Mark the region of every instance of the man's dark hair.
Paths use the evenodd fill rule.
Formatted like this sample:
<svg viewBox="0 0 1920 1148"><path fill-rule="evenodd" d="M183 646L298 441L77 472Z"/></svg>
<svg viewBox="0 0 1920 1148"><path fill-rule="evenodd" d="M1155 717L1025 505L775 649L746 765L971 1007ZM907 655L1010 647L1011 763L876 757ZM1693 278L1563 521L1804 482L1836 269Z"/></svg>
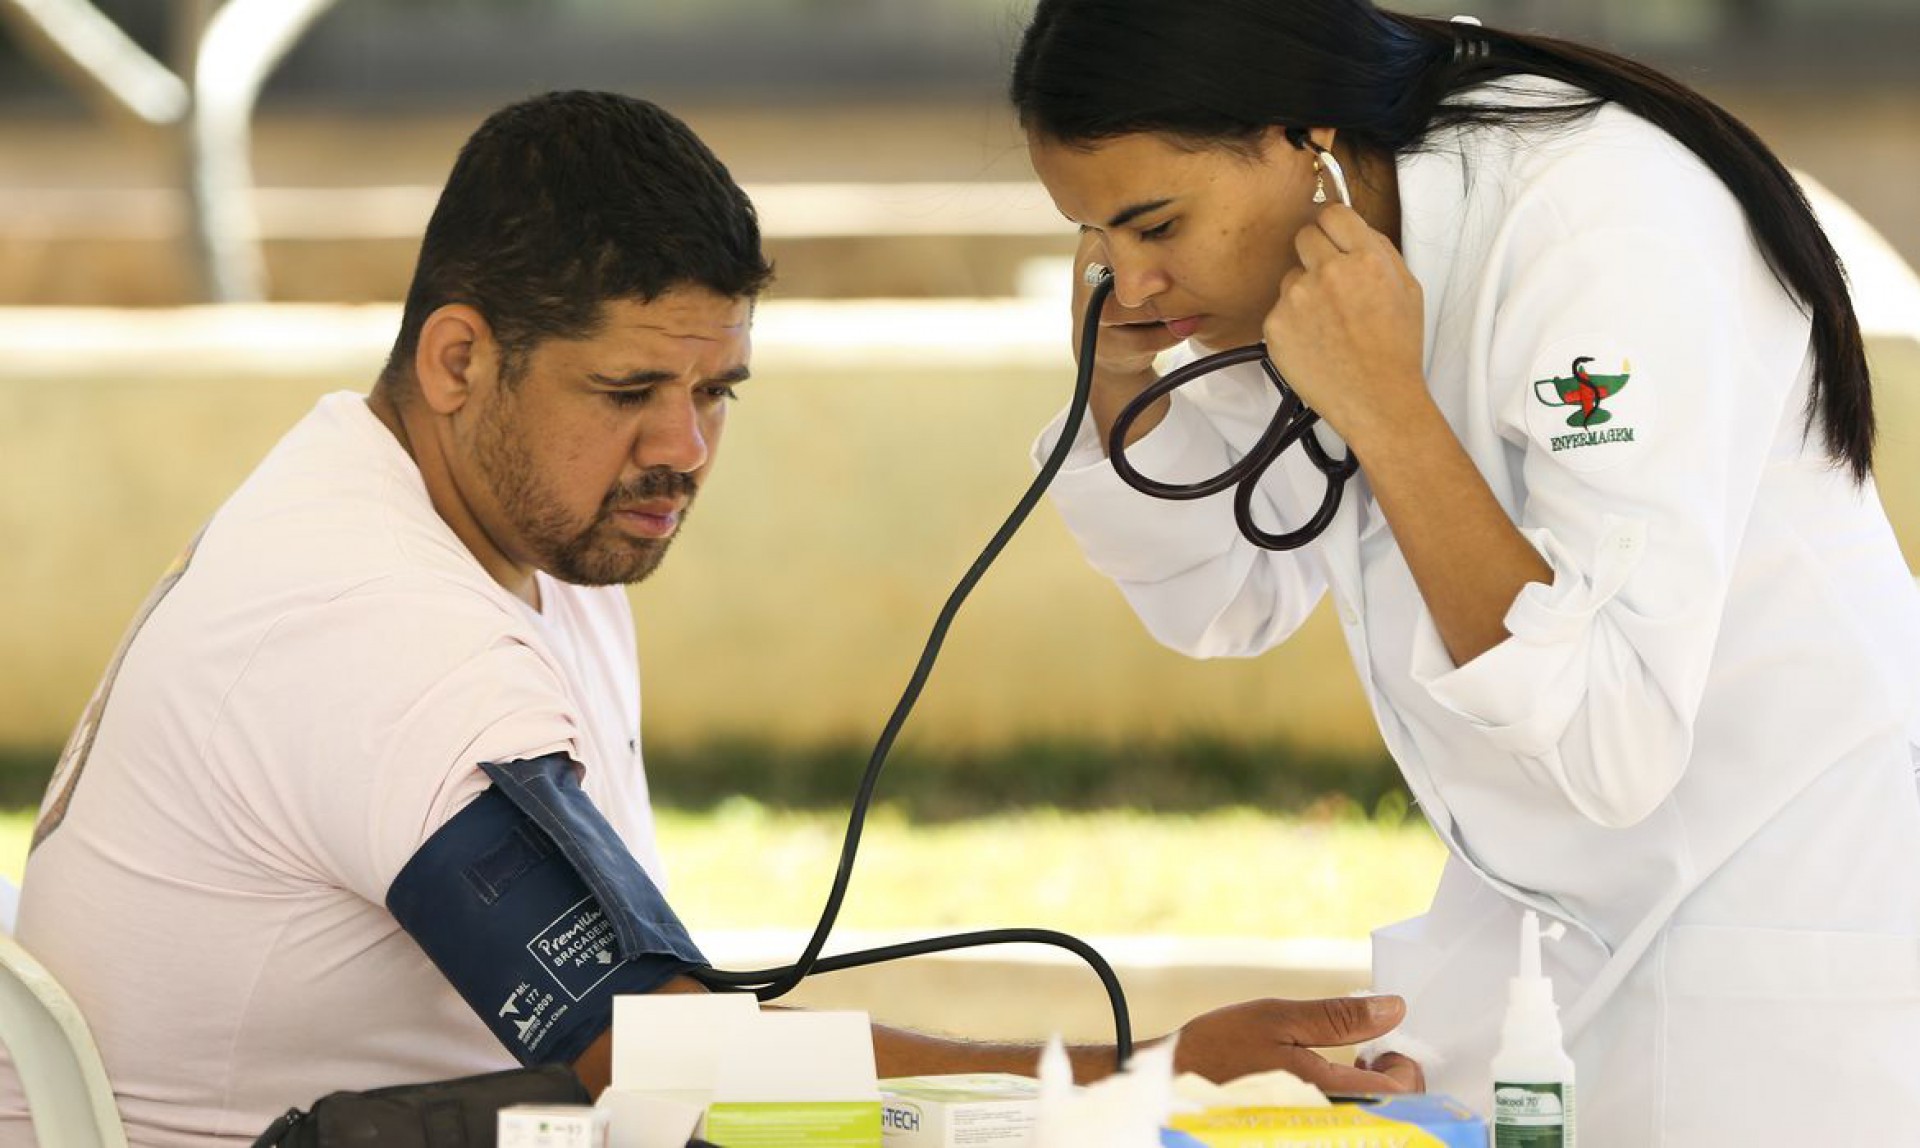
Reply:
<svg viewBox="0 0 1920 1148"><path fill-rule="evenodd" d="M551 92L507 107L488 118L462 148L427 227L396 340L380 380L390 386L408 382L422 326L436 309L454 303L471 305L485 317L502 349L502 374L510 380L532 347L544 339L583 337L596 331L604 303L617 299L650 300L677 286L698 286L731 298L755 298L771 279L753 206L718 159L680 120L645 100L604 92Z"/></svg>

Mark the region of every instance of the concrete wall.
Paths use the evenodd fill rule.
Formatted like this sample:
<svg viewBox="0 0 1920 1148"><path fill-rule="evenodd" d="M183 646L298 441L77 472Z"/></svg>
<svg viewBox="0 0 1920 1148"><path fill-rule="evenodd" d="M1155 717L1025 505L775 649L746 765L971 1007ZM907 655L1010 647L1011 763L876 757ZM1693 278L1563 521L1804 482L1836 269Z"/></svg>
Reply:
<svg viewBox="0 0 1920 1148"><path fill-rule="evenodd" d="M1070 389L1064 334L1052 305L1037 303L858 304L773 302L763 306L756 333L755 376L734 414L718 469L661 573L632 591L646 673L648 737L655 744L738 735L806 740L870 739L893 704L943 600L1025 487L1029 440ZM127 620L168 561L277 437L326 390L366 387L391 340L395 309L373 306L129 311L0 309L0 535L13 542L0 584L0 746L44 746L62 741ZM1323 615L1290 645L1258 661L1190 662L1149 640L1113 588L1086 568L1050 508L1042 505L963 611L908 736L967 746L1049 734L1124 740L1193 731L1289 736L1319 747L1368 750L1377 739L1335 628ZM1882 485L1912 559L1920 559L1920 343L1874 341L1884 419Z"/></svg>

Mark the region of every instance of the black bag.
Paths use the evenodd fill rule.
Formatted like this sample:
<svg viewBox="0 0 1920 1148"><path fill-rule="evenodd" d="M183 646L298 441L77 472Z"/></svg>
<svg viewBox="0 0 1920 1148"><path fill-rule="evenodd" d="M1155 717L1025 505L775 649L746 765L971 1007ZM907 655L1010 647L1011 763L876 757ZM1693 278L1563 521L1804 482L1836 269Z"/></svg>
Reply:
<svg viewBox="0 0 1920 1148"><path fill-rule="evenodd" d="M591 1097L567 1065L545 1065L428 1083L402 1085L361 1092L338 1091L319 1098L307 1111L292 1109L275 1121L254 1143L253 1148L496 1148L498 1110L518 1103L591 1105Z"/></svg>

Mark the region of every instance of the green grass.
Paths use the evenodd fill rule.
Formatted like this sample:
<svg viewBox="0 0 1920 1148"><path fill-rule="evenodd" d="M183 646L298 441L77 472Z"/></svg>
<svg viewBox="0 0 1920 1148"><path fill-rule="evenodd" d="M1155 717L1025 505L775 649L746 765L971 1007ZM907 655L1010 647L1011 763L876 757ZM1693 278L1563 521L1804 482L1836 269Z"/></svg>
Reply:
<svg viewBox="0 0 1920 1148"><path fill-rule="evenodd" d="M882 780L840 925L875 930L1025 925L1091 933L1357 938L1381 924L1424 909L1444 855L1422 819L1408 816L1406 792L1391 764L1377 755L1311 752L1283 743L1180 737L1119 747L1073 742L1028 742L979 752L914 744L900 747ZM649 750L648 768L675 905L693 929L811 928L830 885L845 829L845 807L869 751L854 744L802 747L738 740ZM19 880L36 803L55 754L46 747L0 754L0 807L21 811L0 814L0 872Z"/></svg>
<svg viewBox="0 0 1920 1148"><path fill-rule="evenodd" d="M1264 937L1364 937L1370 928L1424 910L1445 854L1423 820L1369 819L1354 813L1310 819L1272 817L1246 808L1167 816L1128 811L1070 812L1042 809L937 825L913 824L891 809L870 818L840 924L851 929L1025 925L1101 934L1234 935ZM675 905L693 928L811 927L828 888L844 832L844 817L785 812L738 800L701 815L663 810L659 827Z"/></svg>
<svg viewBox="0 0 1920 1148"><path fill-rule="evenodd" d="M934 825L911 822L896 809L880 808L869 820L840 924L849 929L1025 925L1097 934L1235 935L1261 937L1363 937L1371 927L1422 911L1437 877L1443 851L1422 820L1367 817L1349 810L1312 817L1274 817L1244 808L1169 816L1130 811L1071 812L1037 808ZM693 929L811 928L830 883L845 827L843 815L777 810L736 798L709 811L659 810L659 837L670 869L672 901ZM0 814L0 871L18 882L31 829L31 813Z"/></svg>
<svg viewBox="0 0 1920 1148"><path fill-rule="evenodd" d="M911 743L895 745L876 792L919 824L993 817L1007 809L1044 808L1075 810L1149 809L1161 813L1198 813L1238 806L1311 817L1348 804L1399 820L1409 797L1395 766L1383 753L1309 749L1278 738L1233 739L1194 734L1115 745L1085 740L1026 740L979 749ZM790 745L769 740L741 738L649 747L646 758L651 790L659 804L697 810L714 809L747 793L767 806L832 813L846 808L872 750L865 744Z"/></svg>

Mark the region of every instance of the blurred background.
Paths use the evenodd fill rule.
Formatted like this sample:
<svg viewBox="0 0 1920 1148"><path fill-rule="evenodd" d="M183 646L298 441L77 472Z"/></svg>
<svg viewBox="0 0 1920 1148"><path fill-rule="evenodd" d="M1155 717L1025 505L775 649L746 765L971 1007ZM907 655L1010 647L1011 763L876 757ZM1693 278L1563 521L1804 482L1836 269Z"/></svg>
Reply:
<svg viewBox="0 0 1920 1148"><path fill-rule="evenodd" d="M644 667L646 749L683 913L722 952L777 959L824 893L853 784L943 599L1026 484L1028 442L1071 389L1064 295L1072 237L1034 180L1001 92L1029 0L0 0L0 526L13 554L0 576L0 806L26 811L125 624L159 572L239 479L322 392L368 387L392 337L420 232L459 144L491 109L551 87L602 87L649 97L689 121L754 196L780 276L756 323L755 369L719 467L671 560L633 595ZM1255 662L1194 663L1158 649L1042 508L966 607L887 777L845 921L853 931L915 931L946 924L1045 924L1113 936L1154 1024L1204 999L1349 986L1364 966L1366 929L1424 908L1441 855L1386 762L1337 632L1324 616L1285 648ZM1400 8L1588 39L1667 68L1736 112L1807 178L1855 278L1884 413L1880 484L1912 560L1920 548L1920 196L1920 5L1911 0L1485 0ZM927 991L865 982L849 994L893 1018L964 1028L979 1017L923 1013ZM1099 1031L1097 996L1061 989L1062 1025ZM0 863L17 877L24 837Z"/></svg>

